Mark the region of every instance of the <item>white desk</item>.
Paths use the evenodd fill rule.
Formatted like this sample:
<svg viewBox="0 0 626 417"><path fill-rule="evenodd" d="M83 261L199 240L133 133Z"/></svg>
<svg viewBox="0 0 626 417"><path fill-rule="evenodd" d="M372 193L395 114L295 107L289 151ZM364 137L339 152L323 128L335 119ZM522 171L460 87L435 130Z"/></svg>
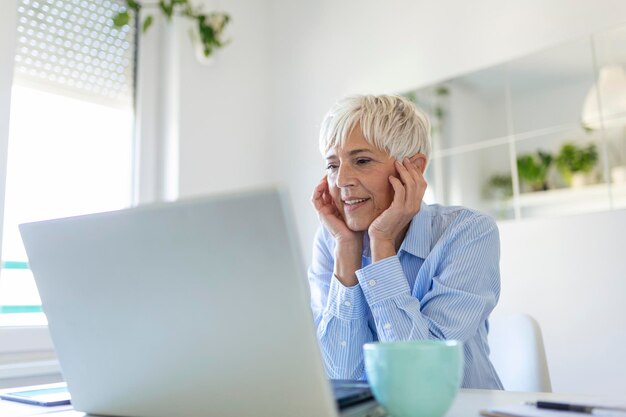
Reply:
<svg viewBox="0 0 626 417"><path fill-rule="evenodd" d="M472 390L462 389L451 408L445 417L479 417L479 410L495 407L519 404L525 401L535 401L540 399L586 403L597 403L603 401L615 402L620 399L609 399L596 397L567 394L510 392L489 390ZM0 417L23 417L41 415L52 417L83 417L84 413L72 411L71 406L45 407L34 406L8 401L0 401Z"/></svg>
<svg viewBox="0 0 626 417"><path fill-rule="evenodd" d="M547 400L588 404L609 403L613 404L617 403L619 399L569 394L545 393L523 392L512 392L492 390L484 390L462 389L453 404L446 417L479 417L479 411L490 408L517 405L527 401ZM572 413L567 413L568 417Z"/></svg>

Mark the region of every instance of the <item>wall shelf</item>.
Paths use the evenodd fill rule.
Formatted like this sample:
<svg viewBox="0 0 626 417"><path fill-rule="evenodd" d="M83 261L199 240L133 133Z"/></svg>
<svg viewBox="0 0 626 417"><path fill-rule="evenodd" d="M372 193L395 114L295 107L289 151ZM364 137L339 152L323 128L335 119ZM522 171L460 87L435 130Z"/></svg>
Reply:
<svg viewBox="0 0 626 417"><path fill-rule="evenodd" d="M598 119L591 119L594 129L582 125L581 116L592 87L596 86L601 69L608 67L626 67L626 26L575 40L508 62L451 79L406 94L430 115L433 128L433 150L430 169L426 173L432 196L430 201L447 205L463 205L486 212L501 220L540 217L609 210L626 207L626 184L608 184L610 167L626 165L626 115L621 113L600 114ZM566 143L582 150L593 144L597 152L597 159L591 173L606 182L575 188L564 186L564 180L556 168L554 161ZM546 180L553 189L536 192L525 192L527 187L517 170L522 156L537 155L539 151L553 156ZM527 162L525 172L532 174L532 164ZM506 200L496 197L504 194L512 196ZM609 107L604 101L601 110Z"/></svg>

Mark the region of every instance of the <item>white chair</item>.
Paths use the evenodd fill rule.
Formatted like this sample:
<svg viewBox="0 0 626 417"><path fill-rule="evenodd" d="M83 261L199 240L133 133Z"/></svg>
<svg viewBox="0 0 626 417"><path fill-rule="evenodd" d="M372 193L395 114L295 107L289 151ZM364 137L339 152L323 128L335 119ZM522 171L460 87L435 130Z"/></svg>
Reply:
<svg viewBox="0 0 626 417"><path fill-rule="evenodd" d="M490 350L490 359L498 374L505 389L509 391L520 391L551 392L551 385L541 330L537 321L527 314L513 314L493 317L489 319L489 330L488 339Z"/></svg>

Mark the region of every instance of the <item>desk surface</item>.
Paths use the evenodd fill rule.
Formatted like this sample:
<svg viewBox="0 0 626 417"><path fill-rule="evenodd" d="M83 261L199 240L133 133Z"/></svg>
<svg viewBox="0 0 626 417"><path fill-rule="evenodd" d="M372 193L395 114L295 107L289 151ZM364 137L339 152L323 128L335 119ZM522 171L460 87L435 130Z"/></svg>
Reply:
<svg viewBox="0 0 626 417"><path fill-rule="evenodd" d="M445 417L479 417L479 410L488 408L506 406L519 404L525 401L550 400L584 403L597 403L601 401L610 401L610 399L596 397L567 394L520 392L513 392L490 390L474 390L462 389ZM50 417L78 417L85 416L84 413L73 411L70 406L46 407L35 406L8 401L0 401L0 417L21 417L46 415Z"/></svg>
<svg viewBox="0 0 626 417"><path fill-rule="evenodd" d="M479 417L479 411L485 409L499 407L518 405L524 402L542 400L567 402L589 404L608 403L615 404L617 399L604 398L593 396L553 393L518 392L514 392L491 390L478 390L462 389L456 399L451 408L446 415L446 417Z"/></svg>

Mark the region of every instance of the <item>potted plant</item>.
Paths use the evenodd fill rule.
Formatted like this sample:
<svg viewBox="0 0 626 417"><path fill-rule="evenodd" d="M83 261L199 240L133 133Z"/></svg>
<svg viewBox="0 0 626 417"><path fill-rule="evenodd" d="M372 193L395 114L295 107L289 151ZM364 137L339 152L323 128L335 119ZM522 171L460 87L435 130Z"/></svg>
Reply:
<svg viewBox="0 0 626 417"><path fill-rule="evenodd" d="M191 0L163 0L153 1L125 0L126 6L111 18L115 28L120 28L130 23L132 18L142 12L146 13L140 26L144 34L154 22L154 14L162 13L170 22L175 14L193 22L194 26L190 34L199 59L210 63L208 59L215 50L222 48L229 43L223 39L224 30L230 20L230 16L225 13L216 12L208 13L203 12L201 7L196 7L191 4Z"/></svg>
<svg viewBox="0 0 626 417"><path fill-rule="evenodd" d="M493 174L488 180L483 190L483 197L498 200L505 200L513 196L512 178L510 174Z"/></svg>
<svg viewBox="0 0 626 417"><path fill-rule="evenodd" d="M579 146L574 143L569 142L562 145L559 153L556 159L556 165L566 183L570 186L577 187L592 183L594 179L590 176L598 161L598 155L596 145L592 143L585 147Z"/></svg>
<svg viewBox="0 0 626 417"><path fill-rule="evenodd" d="M517 168L520 181L528 185L532 191L543 191L548 189L547 178L548 172L553 160L553 156L549 153L540 150L533 154L529 154L523 155L517 158Z"/></svg>

